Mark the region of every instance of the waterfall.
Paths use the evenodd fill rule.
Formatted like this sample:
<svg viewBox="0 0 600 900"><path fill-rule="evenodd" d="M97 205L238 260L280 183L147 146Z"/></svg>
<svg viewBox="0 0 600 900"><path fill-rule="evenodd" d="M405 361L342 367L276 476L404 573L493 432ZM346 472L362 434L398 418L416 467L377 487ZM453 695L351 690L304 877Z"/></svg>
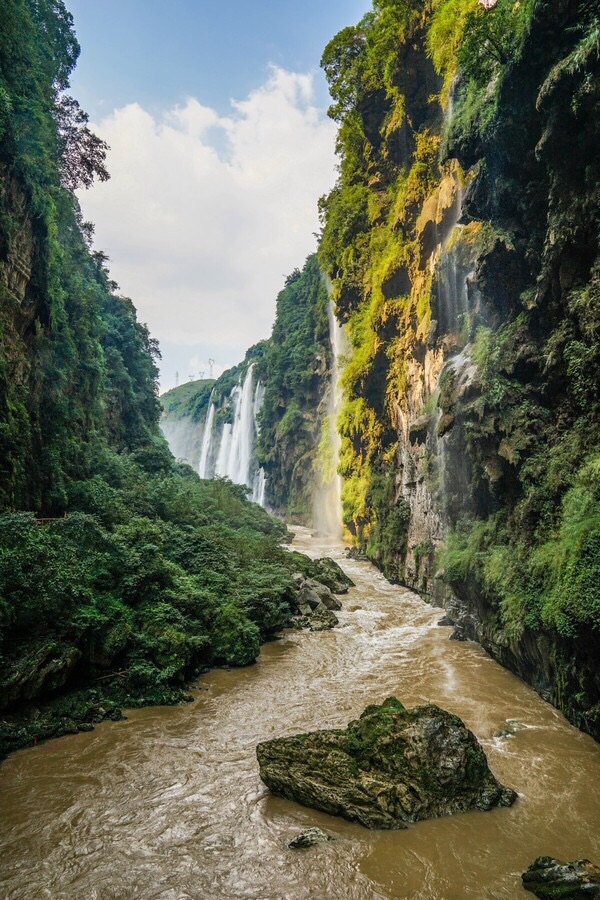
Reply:
<svg viewBox="0 0 600 900"><path fill-rule="evenodd" d="M231 424L226 423L223 427L217 460L215 467L215 476L226 477L228 474L228 470L229 448L231 440L231 434L232 428Z"/></svg>
<svg viewBox="0 0 600 900"><path fill-rule="evenodd" d="M252 500L261 506L265 507L266 479L266 474L262 466L258 471L255 481L253 491Z"/></svg>
<svg viewBox="0 0 600 900"><path fill-rule="evenodd" d="M337 426L337 421L342 399L341 380L341 358L346 346L345 335L335 316L333 301L330 299L328 309L329 332L332 355L332 363L330 381L327 394L327 406L317 460L317 475L313 508L313 520L317 532L336 537L341 537L343 517L342 510L342 480L338 470L341 441Z"/></svg>
<svg viewBox="0 0 600 900"><path fill-rule="evenodd" d="M227 475L233 482L250 486L250 465L254 442L253 380L254 370L254 363L248 369L242 386L236 386L231 393L234 400L234 418L231 435Z"/></svg>
<svg viewBox="0 0 600 900"><path fill-rule="evenodd" d="M256 439L258 435L258 416L264 395L264 386L258 381L254 385L254 375L255 363L248 367L244 380L233 387L230 395L233 422L224 424L222 429L218 453L214 471L215 476L226 477L235 483L246 485L251 491L253 500L264 507L266 499L266 475L263 469L256 466L255 457Z"/></svg>
<svg viewBox="0 0 600 900"><path fill-rule="evenodd" d="M200 478L208 478L208 466L210 454L212 446L213 431L213 427L215 412L215 405L212 401L213 394L212 393L209 402L209 407L205 421L202 445L198 471Z"/></svg>

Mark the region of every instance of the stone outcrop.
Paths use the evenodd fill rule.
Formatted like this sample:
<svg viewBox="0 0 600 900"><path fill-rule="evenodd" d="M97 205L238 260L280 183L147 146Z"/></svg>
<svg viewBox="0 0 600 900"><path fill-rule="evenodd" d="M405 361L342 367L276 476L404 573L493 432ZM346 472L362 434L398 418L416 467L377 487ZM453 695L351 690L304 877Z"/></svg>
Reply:
<svg viewBox="0 0 600 900"><path fill-rule="evenodd" d="M320 829L316 827L312 827L307 829L299 834L289 842L288 847L291 849L303 849L308 848L320 843L326 843L332 840L330 836Z"/></svg>
<svg viewBox="0 0 600 900"><path fill-rule="evenodd" d="M375 829L401 829L417 821L475 809L485 810L512 804L517 796L514 791L501 785L490 772L485 755L476 738L457 717L431 704L408 710L393 696L379 706L370 706L345 729L325 730L267 741L258 745L257 755L262 781L277 795Z"/></svg>
<svg viewBox="0 0 600 900"><path fill-rule="evenodd" d="M313 562L312 569L319 577L307 577L299 571L292 576L296 589L294 625L299 628L308 628L313 631L329 630L339 623L334 611L342 610L342 603L334 594L345 594L353 583L333 559L323 558Z"/></svg>
<svg viewBox="0 0 600 900"><path fill-rule="evenodd" d="M321 605L314 610L307 624L311 631L322 631L329 630L339 624L339 621L333 612L321 604Z"/></svg>
<svg viewBox="0 0 600 900"><path fill-rule="evenodd" d="M315 598L328 609L333 610L340 610L342 607L342 603L332 592L327 586L314 579L307 579L301 588L300 595L308 597Z"/></svg>
<svg viewBox="0 0 600 900"><path fill-rule="evenodd" d="M336 561L328 557L324 557L315 561L317 572L316 577L320 583L326 585L334 594L345 594L354 584L350 577L346 574Z"/></svg>
<svg viewBox="0 0 600 900"><path fill-rule="evenodd" d="M583 900L600 897L600 869L588 860L584 859L568 863L563 863L551 857L539 857L530 865L525 873L521 876L524 888L543 900Z"/></svg>

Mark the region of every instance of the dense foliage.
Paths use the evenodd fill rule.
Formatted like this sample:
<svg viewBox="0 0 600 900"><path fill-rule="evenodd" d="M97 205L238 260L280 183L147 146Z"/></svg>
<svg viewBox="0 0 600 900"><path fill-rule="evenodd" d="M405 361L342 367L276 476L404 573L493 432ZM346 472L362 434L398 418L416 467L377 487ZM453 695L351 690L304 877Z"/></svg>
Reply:
<svg viewBox="0 0 600 900"><path fill-rule="evenodd" d="M44 737L94 722L116 706L181 700L186 682L211 664L245 665L257 659L260 643L288 620L293 587L288 573L292 562L279 545L286 528L246 500L243 489L222 481L201 482L189 467L175 467L164 450L159 454L144 450L132 455L103 454L94 477L78 485L67 517L40 523L29 513L6 513L0 517L0 675L4 707L17 709L0 728L0 748L6 751L35 737ZM51 705L51 714L33 717L23 701L50 699L66 686L70 694ZM77 704L69 695L80 690Z"/></svg>
<svg viewBox="0 0 600 900"><path fill-rule="evenodd" d="M596 585L600 568L600 497L597 450L600 437L598 326L600 321L599 282L600 169L597 156L600 61L597 12L588 4L558 6L550 2L539 5L518 43L512 34L512 51L500 69L493 115L488 126L476 125L458 112L458 123L450 139L468 164L475 153L487 161L480 192L467 207L470 214L487 220L488 248L480 263L480 282L498 315L492 328L479 327L472 351L479 368L480 388L476 411L470 402L455 409L464 421L465 447L473 463L472 491L486 500L486 514L460 522L445 554L451 580L460 585L468 571L513 641L530 631L550 631L588 655L600 633L600 609ZM600 724L600 706L594 706L593 665L578 695L579 720L592 729ZM483 93L485 76L476 70L458 95L459 103L468 106L476 78ZM514 189L526 194L528 203L515 209ZM496 454L497 465L489 467L490 449ZM493 178L494 195L487 188Z"/></svg>
<svg viewBox="0 0 600 900"><path fill-rule="evenodd" d="M442 84L420 47L426 36L426 11L421 4L405 2L378 2L356 28L345 29L326 47L322 61L335 102L330 112L339 122L340 177L334 191L320 202L323 230L318 257L332 281L338 317L345 323L353 351L343 374L345 401L340 420L342 440L341 473L344 478L343 501L345 522L368 552L377 560L385 552L386 539L394 545L405 543L407 518L401 503L397 510L393 480L397 454L396 403L401 402L414 342L427 340L431 325L431 274L420 269L421 250L415 225L422 205L443 175L438 159L441 107L437 98Z"/></svg>
<svg viewBox="0 0 600 900"><path fill-rule="evenodd" d="M265 385L264 401L260 417L260 431L257 452L259 465L263 466L267 474L267 494L270 505L293 521L311 522L313 495L324 411L322 407L331 365L331 352L327 311L328 296L316 256L310 256L301 272L297 270L289 276L277 299L276 317L271 337L258 368L259 376Z"/></svg>
<svg viewBox="0 0 600 900"><path fill-rule="evenodd" d="M91 250L92 226L82 220L72 188L108 177L104 165L105 145L88 130L86 114L64 93L79 51L70 16L60 0L5 0L0 7L0 702L0 752L118 715L118 705L180 700L186 681L212 663L243 665L256 659L260 643L288 620L291 559L279 546L286 529L245 498L244 490L223 481L203 484L189 467L176 464L158 428L157 345L108 274L105 255ZM224 394L232 389L231 375L219 381Z"/></svg>

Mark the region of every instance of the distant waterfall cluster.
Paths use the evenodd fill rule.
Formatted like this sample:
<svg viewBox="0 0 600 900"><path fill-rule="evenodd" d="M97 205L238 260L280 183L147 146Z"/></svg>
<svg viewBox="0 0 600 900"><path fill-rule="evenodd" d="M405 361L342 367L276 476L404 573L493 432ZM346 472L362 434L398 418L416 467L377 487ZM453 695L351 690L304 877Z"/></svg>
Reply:
<svg viewBox="0 0 600 900"><path fill-rule="evenodd" d="M210 479L217 477L227 477L234 483L247 485L252 490L252 500L265 506L266 478L264 470L256 465L255 447L259 429L257 420L264 396L264 388L258 379L254 385L254 363L248 367L244 380L236 385L231 391L230 398L233 409L232 422L221 425L215 424L217 410L212 394L210 400L204 425L198 472L201 478Z"/></svg>

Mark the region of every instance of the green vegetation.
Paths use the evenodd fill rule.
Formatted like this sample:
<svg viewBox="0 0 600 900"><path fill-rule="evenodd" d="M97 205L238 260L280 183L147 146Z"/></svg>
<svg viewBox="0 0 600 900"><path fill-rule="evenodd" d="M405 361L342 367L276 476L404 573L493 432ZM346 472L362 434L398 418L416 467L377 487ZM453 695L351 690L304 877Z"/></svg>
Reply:
<svg viewBox="0 0 600 900"><path fill-rule="evenodd" d="M430 294L432 274L422 266L417 221L421 207L444 173L439 164L439 129L442 111L436 96L442 86L425 55L415 55L414 46L424 40L427 9L416 3L379 2L355 29L345 29L326 47L322 62L335 102L329 113L340 123L338 148L341 158L339 182L330 195L320 201L323 231L318 257L331 278L338 317L346 323L352 352L342 377L345 400L339 423L342 440L340 471L344 479L343 500L345 523L363 548L395 578L402 579L409 516L402 500L397 499L394 474L397 448L396 403L403 404L409 360L415 341L424 341L431 330Z"/></svg>
<svg viewBox="0 0 600 900"><path fill-rule="evenodd" d="M201 482L190 468L174 466L164 452L162 468L144 468L130 456L108 454L99 463L100 474L78 486L71 511L66 517L39 523L30 513L7 513L0 517L1 681L5 706L17 706L17 715L8 715L0 731L1 749L7 751L34 737L45 737L44 731L23 702L44 699L62 688L94 690L104 708L152 702L173 702L182 699L186 682L213 664L245 665L255 660L261 642L288 622L293 588L289 573L293 562L279 546L286 528L245 499L243 489L222 481ZM75 708L68 718L77 723L82 719ZM49 721L48 730L55 733L61 722Z"/></svg>
<svg viewBox="0 0 600 900"><path fill-rule="evenodd" d="M165 415L169 417L189 417L196 422L206 410L211 392L215 384L215 379L205 379L187 382L162 394L160 402Z"/></svg>
<svg viewBox="0 0 600 900"><path fill-rule="evenodd" d="M5 0L0 9L0 690L0 754L43 738L90 727L104 717L118 718L120 706L185 699L185 684L210 664L245 665L256 659L260 644L288 621L292 559L279 547L287 529L245 498L245 490L222 480L202 483L190 468L175 463L158 428L157 345L109 276L104 254L91 251L92 225L83 222L72 188L106 176L103 144L88 130L86 116L64 92L79 50L62 0ZM204 382L191 398L165 398L169 409L210 393L211 384ZM221 377L214 387L227 397L238 370Z"/></svg>
<svg viewBox="0 0 600 900"><path fill-rule="evenodd" d="M321 436L321 426L325 413L322 407L331 365L331 350L329 338L327 290L316 257L310 256L301 272L297 270L288 277L284 288L278 296L275 323L263 357L258 366L258 374L265 386L264 402L260 417L260 432L257 451L258 462L267 472L268 500L272 508L286 515L291 521L311 522L315 465Z"/></svg>

